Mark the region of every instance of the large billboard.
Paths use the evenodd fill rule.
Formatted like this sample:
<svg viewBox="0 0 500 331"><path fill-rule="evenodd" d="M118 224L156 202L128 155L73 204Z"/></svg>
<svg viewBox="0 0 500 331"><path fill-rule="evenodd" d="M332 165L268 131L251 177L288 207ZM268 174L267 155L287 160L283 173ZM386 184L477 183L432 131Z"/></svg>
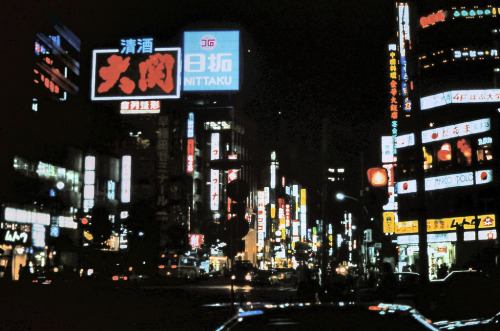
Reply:
<svg viewBox="0 0 500 331"><path fill-rule="evenodd" d="M180 76L181 68L180 63L181 49L177 47L171 48L152 48L140 47L131 51L129 45L121 50L115 49L93 50L92 67L91 99L96 101L113 100L174 99L180 98Z"/></svg>
<svg viewBox="0 0 500 331"><path fill-rule="evenodd" d="M239 71L240 67L239 56L240 43L239 31L185 31L184 34L183 91L238 91L240 86L239 81Z"/></svg>

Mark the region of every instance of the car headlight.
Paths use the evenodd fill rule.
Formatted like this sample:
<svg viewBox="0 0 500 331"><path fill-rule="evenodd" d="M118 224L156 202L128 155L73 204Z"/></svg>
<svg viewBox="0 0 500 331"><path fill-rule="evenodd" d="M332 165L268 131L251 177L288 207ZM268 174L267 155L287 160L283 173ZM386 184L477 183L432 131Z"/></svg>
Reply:
<svg viewBox="0 0 500 331"><path fill-rule="evenodd" d="M252 280L252 278L251 274L248 273L247 275L246 273L245 280L250 281Z"/></svg>
<svg viewBox="0 0 500 331"><path fill-rule="evenodd" d="M236 276L235 278L235 275L232 275L231 278L233 280L235 280Z"/></svg>

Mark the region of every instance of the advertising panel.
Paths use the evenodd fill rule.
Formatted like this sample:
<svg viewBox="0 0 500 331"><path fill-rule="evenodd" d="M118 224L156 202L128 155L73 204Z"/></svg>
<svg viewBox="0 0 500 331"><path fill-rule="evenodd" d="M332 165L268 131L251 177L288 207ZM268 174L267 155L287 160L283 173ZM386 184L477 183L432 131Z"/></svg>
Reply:
<svg viewBox="0 0 500 331"><path fill-rule="evenodd" d="M459 217L436 219L427 219L427 232L432 232L455 231L458 225L463 225L465 230L474 230L476 225L476 218L473 216L462 216L464 217ZM396 222L396 234L403 234L418 233L418 220L414 220L410 221ZM479 224L478 229L495 229L495 215L491 214L478 216Z"/></svg>
<svg viewBox="0 0 500 331"><path fill-rule="evenodd" d="M240 65L239 60L240 38L239 31L184 31L184 52L183 91L239 91L239 75Z"/></svg>
<svg viewBox="0 0 500 331"><path fill-rule="evenodd" d="M482 90L460 90L448 91L424 97L420 99L421 106L421 110L425 110L441 106L448 104L479 103L490 102L500 102L500 89L486 89Z"/></svg>
<svg viewBox="0 0 500 331"><path fill-rule="evenodd" d="M181 69L180 64L181 48L158 48L138 46L138 42L135 48L129 45L134 43L130 42L122 50L112 49L94 50L92 60L91 100L97 101L110 100L133 100L156 99L176 99L180 97L180 79Z"/></svg>
<svg viewBox="0 0 500 331"><path fill-rule="evenodd" d="M120 104L120 114L156 114L160 113L160 100L145 100L143 101L122 101Z"/></svg>
<svg viewBox="0 0 500 331"><path fill-rule="evenodd" d="M425 178L425 190L428 191L443 189L466 186L485 184L493 181L493 174L492 170L480 170L475 172L475 176L472 172L461 173ZM416 186L416 180L410 180L396 183L397 190L397 194L403 194L414 193L417 191Z"/></svg>

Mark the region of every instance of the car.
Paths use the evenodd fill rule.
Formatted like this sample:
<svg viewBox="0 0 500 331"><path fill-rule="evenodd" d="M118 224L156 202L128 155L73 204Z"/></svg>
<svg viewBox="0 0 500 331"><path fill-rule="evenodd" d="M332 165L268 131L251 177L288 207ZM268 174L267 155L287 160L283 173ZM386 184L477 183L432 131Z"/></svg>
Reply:
<svg viewBox="0 0 500 331"><path fill-rule="evenodd" d="M291 268L276 268L276 271L278 275L280 280L280 284L284 285L288 285L297 286L298 282L297 272L295 269Z"/></svg>
<svg viewBox="0 0 500 331"><path fill-rule="evenodd" d="M459 330L463 329L470 330L500 330L500 312L491 318L476 318L450 321L448 320L434 322L433 325L437 327L440 330Z"/></svg>
<svg viewBox="0 0 500 331"><path fill-rule="evenodd" d="M236 261L231 269L230 274L231 280L232 280L239 283L250 283L255 275L255 271L256 269L250 261L246 260L241 260L243 261Z"/></svg>
<svg viewBox="0 0 500 331"><path fill-rule="evenodd" d="M340 302L336 303L298 303L276 304L248 304L241 307L239 311L219 327L217 331L230 330L248 330L252 329L265 330L295 330L300 329L331 330L336 329L345 330L438 330L430 321L410 306L383 303L376 305L363 304L351 302Z"/></svg>
<svg viewBox="0 0 500 331"><path fill-rule="evenodd" d="M256 285L273 286L278 285L280 282L279 276L278 276L276 271L272 269L265 270L261 269L257 269L255 272L252 280L252 284Z"/></svg>
<svg viewBox="0 0 500 331"><path fill-rule="evenodd" d="M420 277L419 273L413 272L398 272L394 273L396 284L393 295L393 302L413 306L415 306L418 300L418 296L421 290ZM375 287L358 289L355 294L355 297L357 301L367 302L379 300L383 300L381 291L380 290L381 278L376 283Z"/></svg>
<svg viewBox="0 0 500 331"><path fill-rule="evenodd" d="M475 270L460 270L449 273L444 279L440 280L431 281L426 292L428 297L430 310L429 315L441 320L458 320L480 318L487 318L497 313L500 309L500 303L497 297L500 297L499 276Z"/></svg>

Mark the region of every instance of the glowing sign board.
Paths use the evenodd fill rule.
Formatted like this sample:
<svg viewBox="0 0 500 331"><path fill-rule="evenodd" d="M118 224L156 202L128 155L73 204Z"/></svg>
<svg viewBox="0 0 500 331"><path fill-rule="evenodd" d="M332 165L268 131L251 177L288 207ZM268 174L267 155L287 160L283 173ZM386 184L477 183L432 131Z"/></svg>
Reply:
<svg viewBox="0 0 500 331"><path fill-rule="evenodd" d="M213 170L212 168L211 173L211 190L210 201L211 211L215 211L219 210L219 171L217 170Z"/></svg>
<svg viewBox="0 0 500 331"><path fill-rule="evenodd" d="M486 132L488 132L491 128L490 118L485 118L478 120L456 124L444 127L431 129L422 131L422 143L427 143L449 139ZM406 134L406 135L397 136L395 145L397 149L415 145L414 134Z"/></svg>
<svg viewBox="0 0 500 331"><path fill-rule="evenodd" d="M156 99L171 99L180 97L180 79L181 69L180 64L181 48L155 48L153 53L122 53L117 49L94 50L92 60L91 100L99 101L106 100L133 100Z"/></svg>
<svg viewBox="0 0 500 331"><path fill-rule="evenodd" d="M194 138L194 113L190 112L188 115L187 132L187 138Z"/></svg>
<svg viewBox="0 0 500 331"><path fill-rule="evenodd" d="M130 201L131 179L131 169L132 163L131 156L129 155L125 155L122 157L122 161L121 188L121 202L124 203L129 203Z"/></svg>
<svg viewBox="0 0 500 331"><path fill-rule="evenodd" d="M183 91L239 91L239 70L240 65L239 60L240 39L239 31L184 31L184 54Z"/></svg>
<svg viewBox="0 0 500 331"><path fill-rule="evenodd" d="M258 246L260 247L264 247L265 243L264 243L266 232L266 221L265 200L265 192L263 191L258 191L257 202L257 210L258 232Z"/></svg>
<svg viewBox="0 0 500 331"><path fill-rule="evenodd" d="M194 140L195 139L191 138L187 140L187 173L193 173L194 171L194 154L195 150L194 145Z"/></svg>
<svg viewBox="0 0 500 331"><path fill-rule="evenodd" d="M448 104L479 103L490 102L500 102L500 89L486 89L484 90L457 90L444 92L433 95L427 96L420 99L421 105L421 110L425 110L441 106Z"/></svg>
<svg viewBox="0 0 500 331"><path fill-rule="evenodd" d="M480 170L475 172L475 176L470 172L425 178L425 190L428 191L451 188L458 187L484 184L492 182L493 178L493 170ZM405 194L414 193L417 191L416 184L416 180L410 180L396 183L397 194Z"/></svg>
<svg viewBox="0 0 500 331"><path fill-rule="evenodd" d="M156 100L157 101L149 100L142 101L122 101L120 104L120 114L155 114L160 113L160 101Z"/></svg>
<svg viewBox="0 0 500 331"><path fill-rule="evenodd" d="M189 234L189 242L191 246L192 249L201 248L204 238L204 235L200 234Z"/></svg>
<svg viewBox="0 0 500 331"><path fill-rule="evenodd" d="M409 7L408 3L398 3L398 14L399 36L400 61L401 67L401 90L403 98L403 108L405 112L411 112L411 100L409 99L408 88L407 86L409 78L407 73L406 52L406 42L410 41L410 24Z"/></svg>
<svg viewBox="0 0 500 331"><path fill-rule="evenodd" d="M447 14L448 13L441 10L437 12L424 17L420 17L420 25L424 28L425 28L436 23L445 21Z"/></svg>
<svg viewBox="0 0 500 331"><path fill-rule="evenodd" d="M455 231L458 225L463 225L465 230L474 230L476 220L475 216L460 216L462 217L457 217L437 219L427 219L427 232ZM418 220L414 220L410 221L396 222L396 234L403 234L418 233ZM486 229L495 228L495 215L491 214L487 215L482 215L478 216L479 224L479 229Z"/></svg>
<svg viewBox="0 0 500 331"><path fill-rule="evenodd" d="M430 142L456 138L469 135L476 134L484 132L489 131L491 127L489 118L486 118L473 121L461 123L444 127L438 128L422 131L422 143L428 143Z"/></svg>

